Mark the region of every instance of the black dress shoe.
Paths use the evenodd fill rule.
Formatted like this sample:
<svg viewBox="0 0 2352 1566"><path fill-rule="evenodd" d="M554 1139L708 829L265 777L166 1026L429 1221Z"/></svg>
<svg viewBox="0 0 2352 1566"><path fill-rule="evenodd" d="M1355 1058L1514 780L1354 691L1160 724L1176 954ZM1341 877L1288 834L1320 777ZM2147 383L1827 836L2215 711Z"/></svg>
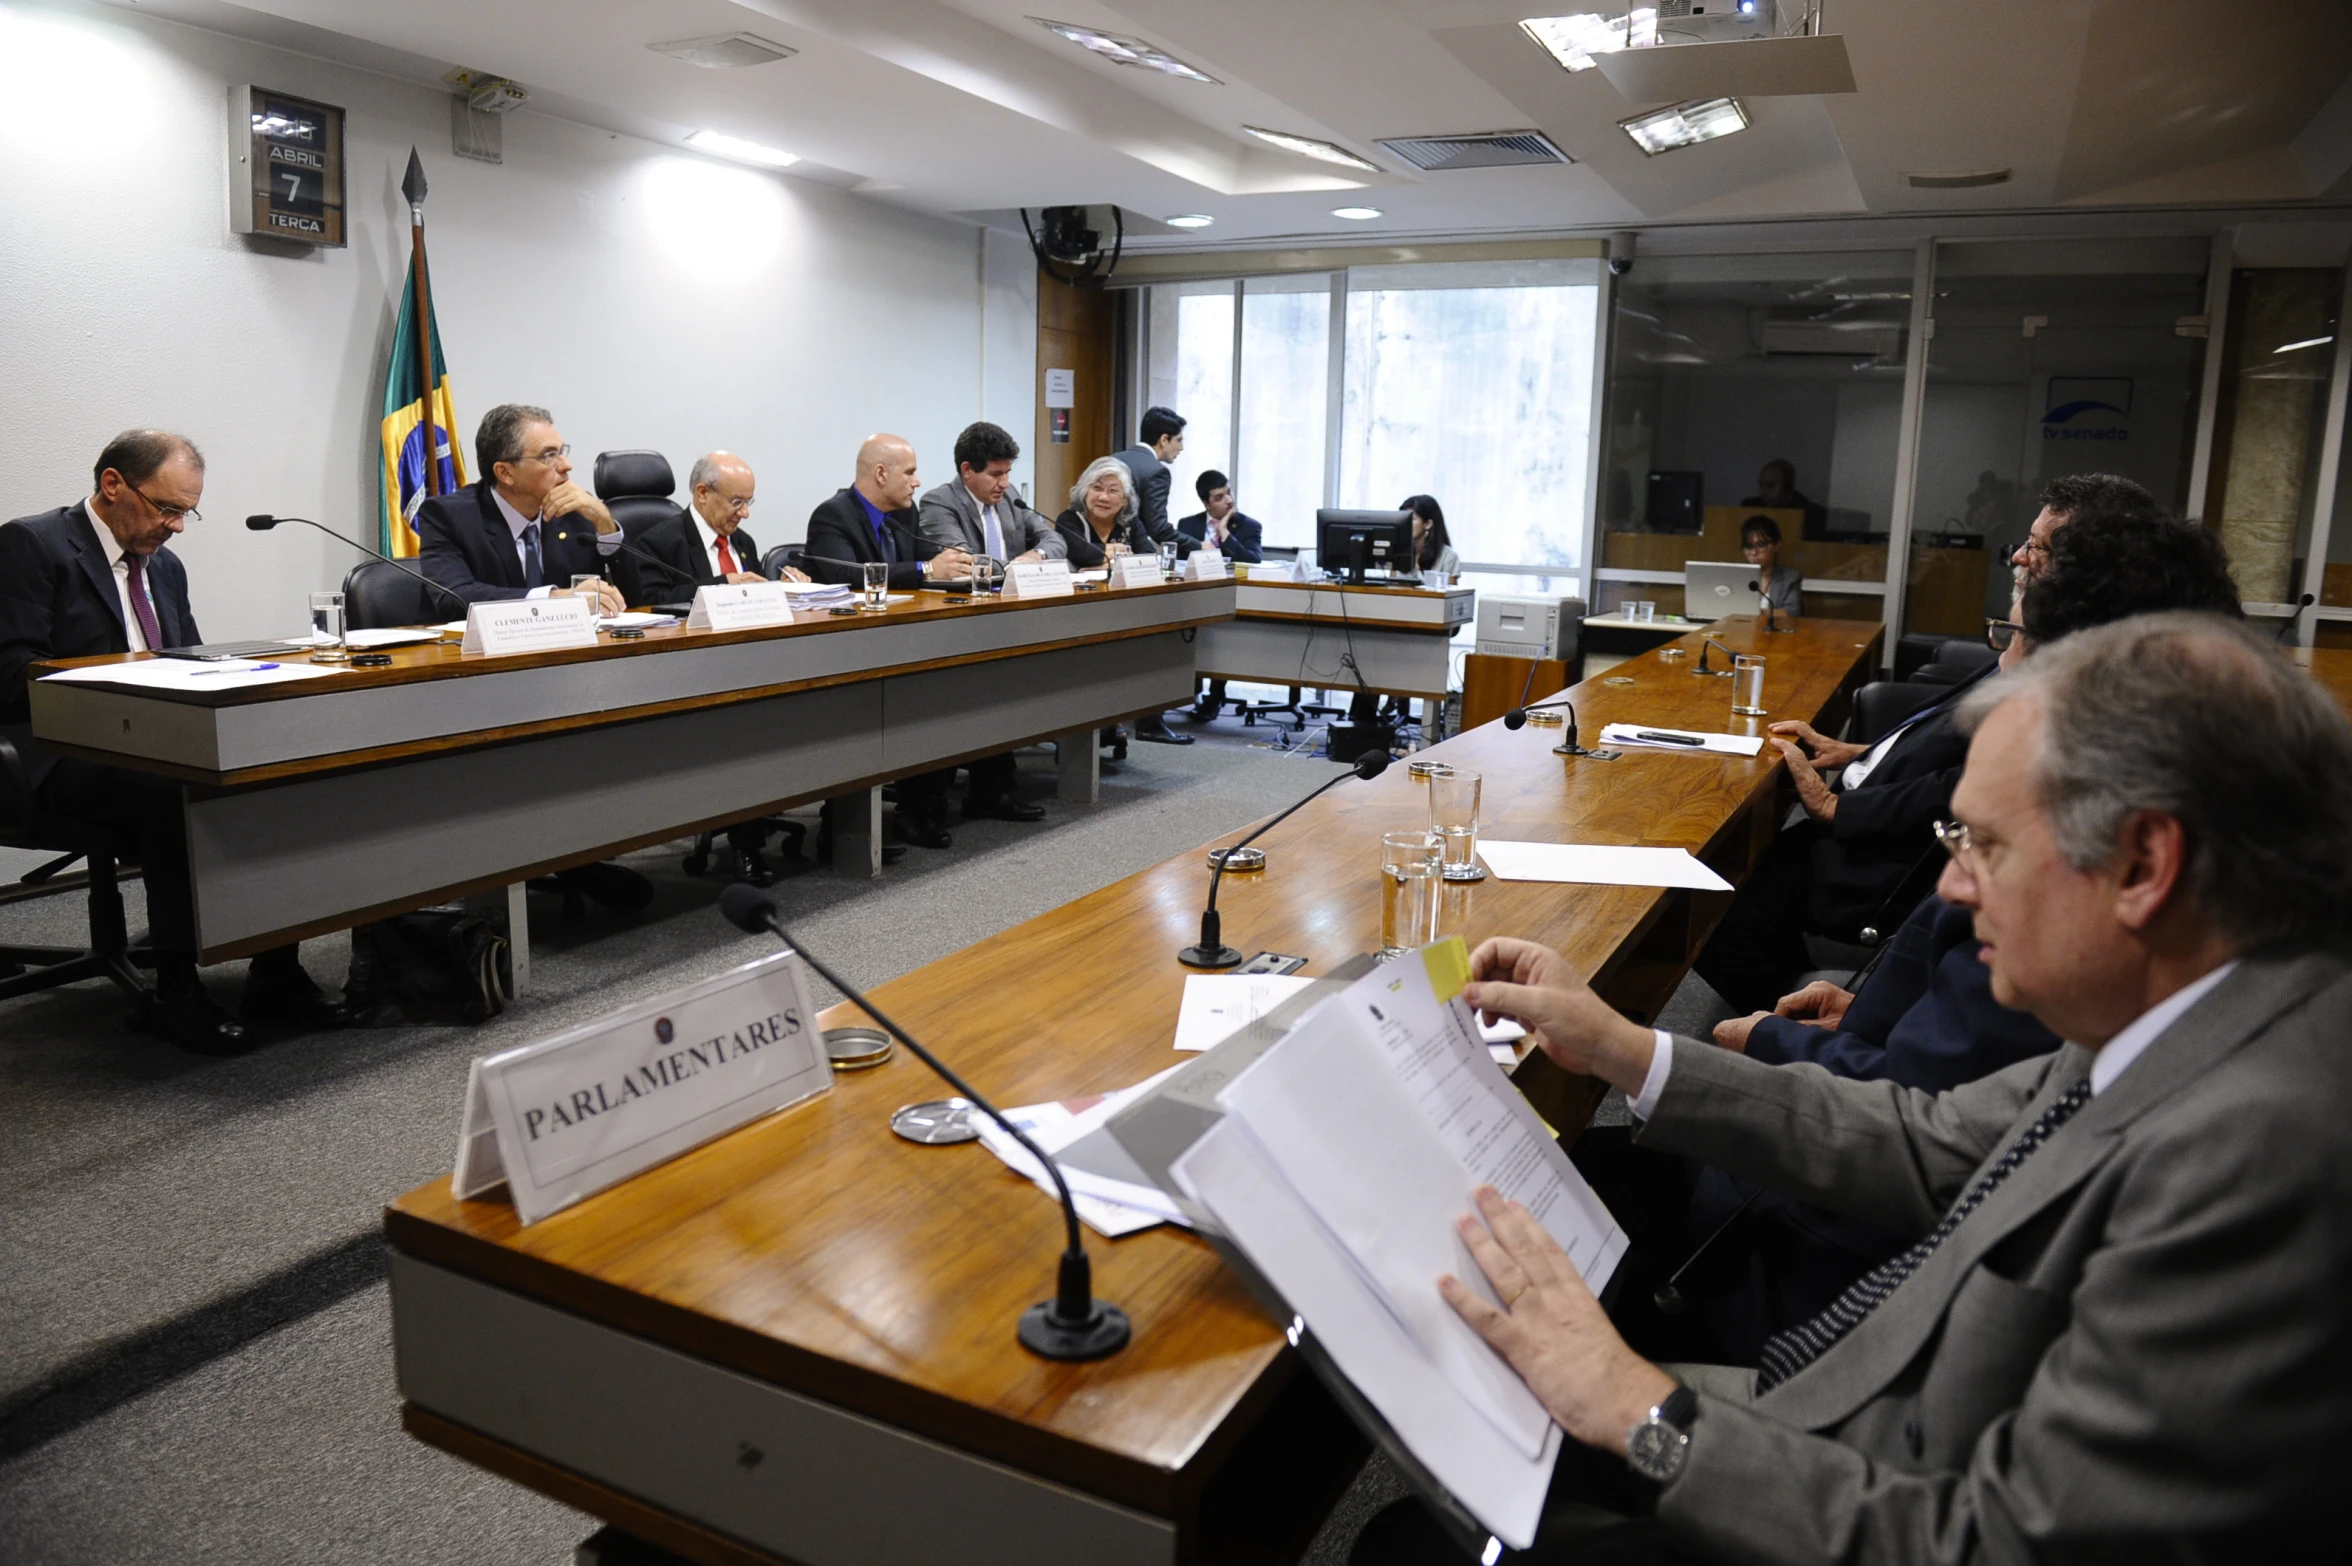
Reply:
<svg viewBox="0 0 2352 1566"><path fill-rule="evenodd" d="M1141 741L1173 745L1192 745L1195 741L1194 736L1177 734L1167 728L1164 722L1156 718L1148 721L1138 721L1134 736Z"/></svg>
<svg viewBox="0 0 2352 1566"><path fill-rule="evenodd" d="M933 818L908 816L899 812L895 817L900 833L907 843L928 849L943 850L952 847L952 838L943 821Z"/></svg>
<svg viewBox="0 0 2352 1566"><path fill-rule="evenodd" d="M755 887L767 887L775 884L776 874L761 851L756 848L740 848L735 851L734 879Z"/></svg>
<svg viewBox="0 0 2352 1566"><path fill-rule="evenodd" d="M1010 795L967 797L963 812L966 820L995 819L1014 822L1032 823L1044 820L1047 813L1041 805L1022 801Z"/></svg>
<svg viewBox="0 0 2352 1566"><path fill-rule="evenodd" d="M282 956L275 953L256 958L250 966L238 1009L240 1017L250 1027L267 1027L273 1031L296 1032L327 1031L349 1026L352 1009L338 1002L330 1002L323 991L291 955L292 947Z"/></svg>
<svg viewBox="0 0 2352 1566"><path fill-rule="evenodd" d="M132 1025L184 1050L208 1056L236 1056L254 1047L259 1041L247 1027L216 1005L200 986L171 994L151 996L140 1011L133 1013Z"/></svg>

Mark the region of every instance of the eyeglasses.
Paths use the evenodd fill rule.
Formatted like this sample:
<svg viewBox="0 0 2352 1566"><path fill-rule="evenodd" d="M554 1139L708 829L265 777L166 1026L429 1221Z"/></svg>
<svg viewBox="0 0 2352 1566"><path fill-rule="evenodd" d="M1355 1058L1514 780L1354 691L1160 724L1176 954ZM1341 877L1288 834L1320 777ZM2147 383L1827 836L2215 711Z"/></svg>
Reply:
<svg viewBox="0 0 2352 1566"><path fill-rule="evenodd" d="M1985 625L1985 639L1988 647L1997 652L2005 652L2024 628L2018 623L2010 620L1987 618Z"/></svg>
<svg viewBox="0 0 2352 1566"><path fill-rule="evenodd" d="M191 507L182 507L158 502L135 485L127 486L164 520L188 523L200 522L201 512Z"/></svg>
<svg viewBox="0 0 2352 1566"><path fill-rule="evenodd" d="M535 460L544 463L552 463L568 456L573 448L567 443L559 446L547 448L526 458L525 460Z"/></svg>
<svg viewBox="0 0 2352 1566"><path fill-rule="evenodd" d="M1940 819L1932 824L1931 831L1938 844L1973 877L1977 872L1976 849L1970 828L1967 824L1949 819Z"/></svg>

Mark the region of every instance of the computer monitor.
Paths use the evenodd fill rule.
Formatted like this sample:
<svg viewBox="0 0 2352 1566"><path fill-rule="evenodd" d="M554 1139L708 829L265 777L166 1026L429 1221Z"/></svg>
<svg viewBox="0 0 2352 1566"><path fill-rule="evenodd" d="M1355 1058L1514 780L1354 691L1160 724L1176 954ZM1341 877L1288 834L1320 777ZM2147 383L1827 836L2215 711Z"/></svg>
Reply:
<svg viewBox="0 0 2352 1566"><path fill-rule="evenodd" d="M1321 509L1317 513L1318 562L1325 572L1344 573L1348 583L1362 585L1367 569L1375 567L1392 572L1414 570L1412 514L1402 510L1382 511Z"/></svg>

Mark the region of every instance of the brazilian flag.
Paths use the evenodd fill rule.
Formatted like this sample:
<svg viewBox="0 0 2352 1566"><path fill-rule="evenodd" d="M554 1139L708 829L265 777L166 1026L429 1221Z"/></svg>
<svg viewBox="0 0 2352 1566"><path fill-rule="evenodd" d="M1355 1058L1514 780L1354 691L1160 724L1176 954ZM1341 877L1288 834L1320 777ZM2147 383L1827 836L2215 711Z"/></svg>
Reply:
<svg viewBox="0 0 2352 1566"><path fill-rule="evenodd" d="M459 444L450 435L455 426L454 404L437 327L433 320L429 279L420 247L412 256L411 268L403 277L397 326L388 368L380 432L382 453L380 510L383 552L394 557L415 557L420 546L412 524L419 506L430 493L450 493L468 482ZM426 395L418 345L417 300L424 295L424 331L431 353L430 445L438 482L428 487Z"/></svg>

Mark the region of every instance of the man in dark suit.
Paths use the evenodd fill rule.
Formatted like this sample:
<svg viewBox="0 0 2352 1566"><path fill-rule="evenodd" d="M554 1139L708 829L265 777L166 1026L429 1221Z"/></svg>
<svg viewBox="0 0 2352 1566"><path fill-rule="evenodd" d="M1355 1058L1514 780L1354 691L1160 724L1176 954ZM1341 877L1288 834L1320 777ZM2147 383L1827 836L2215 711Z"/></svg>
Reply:
<svg viewBox="0 0 2352 1566"><path fill-rule="evenodd" d="M756 480L746 461L731 453L716 450L698 459L689 474L689 506L678 515L647 526L629 542L662 565L640 560L638 574L645 591L654 597L689 596L697 587L762 582L759 547L745 526L755 500ZM778 580L806 582L810 578L799 569L784 567Z"/></svg>
<svg viewBox="0 0 2352 1566"><path fill-rule="evenodd" d="M1155 545L1171 541L1176 535L1167 515L1172 478L1167 465L1183 452L1185 419L1164 406L1147 408L1140 422L1138 444L1113 454L1130 471L1137 492L1139 525Z"/></svg>
<svg viewBox="0 0 2352 1566"><path fill-rule="evenodd" d="M1253 564L1262 561L1262 525L1238 511L1236 497L1228 477L1213 468L1197 476L1195 489L1205 509L1177 521L1176 528L1180 558L1204 546L1214 547L1229 560Z"/></svg>
<svg viewBox="0 0 2352 1566"><path fill-rule="evenodd" d="M40 810L126 832L136 841L145 888L156 977L155 995L137 1020L179 1047L210 1054L236 1053L254 1042L245 1025L212 1003L200 981L181 785L152 775L47 753L32 742L27 668L36 661L191 646L199 642L183 566L167 544L197 517L205 473L202 455L181 435L141 428L116 436L96 459L92 494L82 502L0 526L0 734L14 750ZM246 1022L301 1029L341 1026L345 1018L301 969L294 946L258 955L250 965L241 1007Z"/></svg>
<svg viewBox="0 0 2352 1566"><path fill-rule="evenodd" d="M489 409L479 424L475 444L481 479L451 494L429 498L420 505L414 522L422 572L470 603L570 595L575 576L598 576L596 613L619 613L628 600L641 598L629 557L620 553L622 533L603 502L570 480L569 451L546 408L506 403Z"/></svg>

